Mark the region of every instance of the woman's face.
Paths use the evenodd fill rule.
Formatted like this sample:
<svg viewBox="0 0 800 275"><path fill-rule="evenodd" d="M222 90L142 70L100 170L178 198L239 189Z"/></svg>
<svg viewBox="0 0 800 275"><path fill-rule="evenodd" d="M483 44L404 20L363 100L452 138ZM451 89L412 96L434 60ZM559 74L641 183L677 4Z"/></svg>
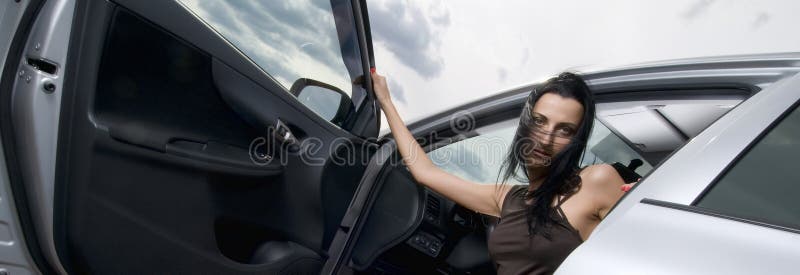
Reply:
<svg viewBox="0 0 800 275"><path fill-rule="evenodd" d="M539 98L532 110L532 114L533 129L530 137L533 141L534 146L533 150L529 155L531 158L531 164L536 167L549 166L552 158L559 153L569 144L576 134L581 123L584 109L580 102L575 99L563 97L555 93L546 93Z"/></svg>

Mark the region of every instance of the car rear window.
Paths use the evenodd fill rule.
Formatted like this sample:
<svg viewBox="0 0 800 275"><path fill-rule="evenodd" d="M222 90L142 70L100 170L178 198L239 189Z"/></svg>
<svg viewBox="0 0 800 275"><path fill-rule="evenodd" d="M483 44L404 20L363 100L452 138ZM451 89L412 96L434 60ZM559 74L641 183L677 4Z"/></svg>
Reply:
<svg viewBox="0 0 800 275"><path fill-rule="evenodd" d="M739 158L697 202L696 206L717 211L724 214L796 229L800 229L800 203L796 202L800 194L800 174L798 170L797 157L800 156L800 112L795 108L755 143L751 145L749 150Z"/></svg>

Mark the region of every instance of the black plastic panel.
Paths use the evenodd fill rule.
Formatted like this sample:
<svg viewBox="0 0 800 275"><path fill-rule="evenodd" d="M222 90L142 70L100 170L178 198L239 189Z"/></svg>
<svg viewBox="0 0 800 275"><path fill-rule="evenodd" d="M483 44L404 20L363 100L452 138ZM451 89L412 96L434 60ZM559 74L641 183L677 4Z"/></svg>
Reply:
<svg viewBox="0 0 800 275"><path fill-rule="evenodd" d="M76 15L87 20L75 30L76 38L70 49L72 66L64 71L74 72L65 85L63 115L61 123L56 198L56 240L62 261L70 273L129 274L181 274L280 273L296 270L297 265L313 264L321 267L329 237L349 200L363 171L363 166L339 166L330 164L331 149L341 144L361 144L345 131L320 126L314 114L285 103L282 90L269 90L268 80L255 81L241 72L251 70L241 56L231 55L216 56L204 48L199 48L137 14L104 1L79 2ZM285 118L301 139L314 137L321 148L303 155L280 155L269 165L256 165L247 161L250 143L260 136L273 143L266 130L271 117ZM278 247L287 258L251 264L250 259L264 247ZM258 108L244 110L224 99L255 102ZM196 22L198 33L208 32L207 27ZM321 160L315 163L307 163L302 158ZM368 151L357 160L370 157ZM291 246L266 245L271 243Z"/></svg>
<svg viewBox="0 0 800 275"><path fill-rule="evenodd" d="M118 12L114 19L101 67L95 100L95 117L99 123L122 129L128 127L141 136L150 138L152 145L164 147L171 138L204 141L212 139L219 142L247 148L251 140L259 135L258 131L240 119L222 100L211 78L211 57L127 12Z"/></svg>
<svg viewBox="0 0 800 275"><path fill-rule="evenodd" d="M381 180L383 182L377 198L365 222L352 254L353 267L359 270L365 270L381 253L406 240L422 221L422 217L424 205L424 189L416 184L402 165L398 167L386 167L389 169Z"/></svg>

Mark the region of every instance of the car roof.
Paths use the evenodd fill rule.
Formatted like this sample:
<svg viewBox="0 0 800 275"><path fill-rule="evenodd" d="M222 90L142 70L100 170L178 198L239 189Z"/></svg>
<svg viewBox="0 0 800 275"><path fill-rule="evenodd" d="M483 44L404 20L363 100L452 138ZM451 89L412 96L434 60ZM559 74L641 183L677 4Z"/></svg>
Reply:
<svg viewBox="0 0 800 275"><path fill-rule="evenodd" d="M679 59L644 63L612 68L593 70L581 73L596 95L597 107L597 118L654 165L704 129L742 101L779 80L797 73L800 69L800 53L778 53L771 54L737 55ZM479 120L483 116L491 116L501 112L510 113L508 120L519 116L518 110L527 96L541 82L533 82L438 113L409 124L409 128L416 134L428 133L442 128L453 115L459 113L468 113Z"/></svg>

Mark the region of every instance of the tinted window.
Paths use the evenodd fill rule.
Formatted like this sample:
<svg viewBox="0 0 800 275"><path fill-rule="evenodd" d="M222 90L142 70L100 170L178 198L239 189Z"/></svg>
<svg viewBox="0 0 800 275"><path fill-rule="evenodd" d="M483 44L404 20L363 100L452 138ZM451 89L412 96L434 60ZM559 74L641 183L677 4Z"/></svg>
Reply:
<svg viewBox="0 0 800 275"><path fill-rule="evenodd" d="M800 113L795 109L760 140L736 163L727 171L696 205L702 207L716 210L725 214L769 222L775 224L800 228L800 203L796 200L800 195L800 175L797 171L798 167L796 161L800 153Z"/></svg>
<svg viewBox="0 0 800 275"><path fill-rule="evenodd" d="M594 164L599 164L603 163L612 164L617 162L627 167L632 161L637 159L641 161L641 165L632 170L640 176L646 175L653 168L651 164L624 141L599 120L595 120L593 129L588 142L587 149L584 155L581 165L582 167Z"/></svg>

